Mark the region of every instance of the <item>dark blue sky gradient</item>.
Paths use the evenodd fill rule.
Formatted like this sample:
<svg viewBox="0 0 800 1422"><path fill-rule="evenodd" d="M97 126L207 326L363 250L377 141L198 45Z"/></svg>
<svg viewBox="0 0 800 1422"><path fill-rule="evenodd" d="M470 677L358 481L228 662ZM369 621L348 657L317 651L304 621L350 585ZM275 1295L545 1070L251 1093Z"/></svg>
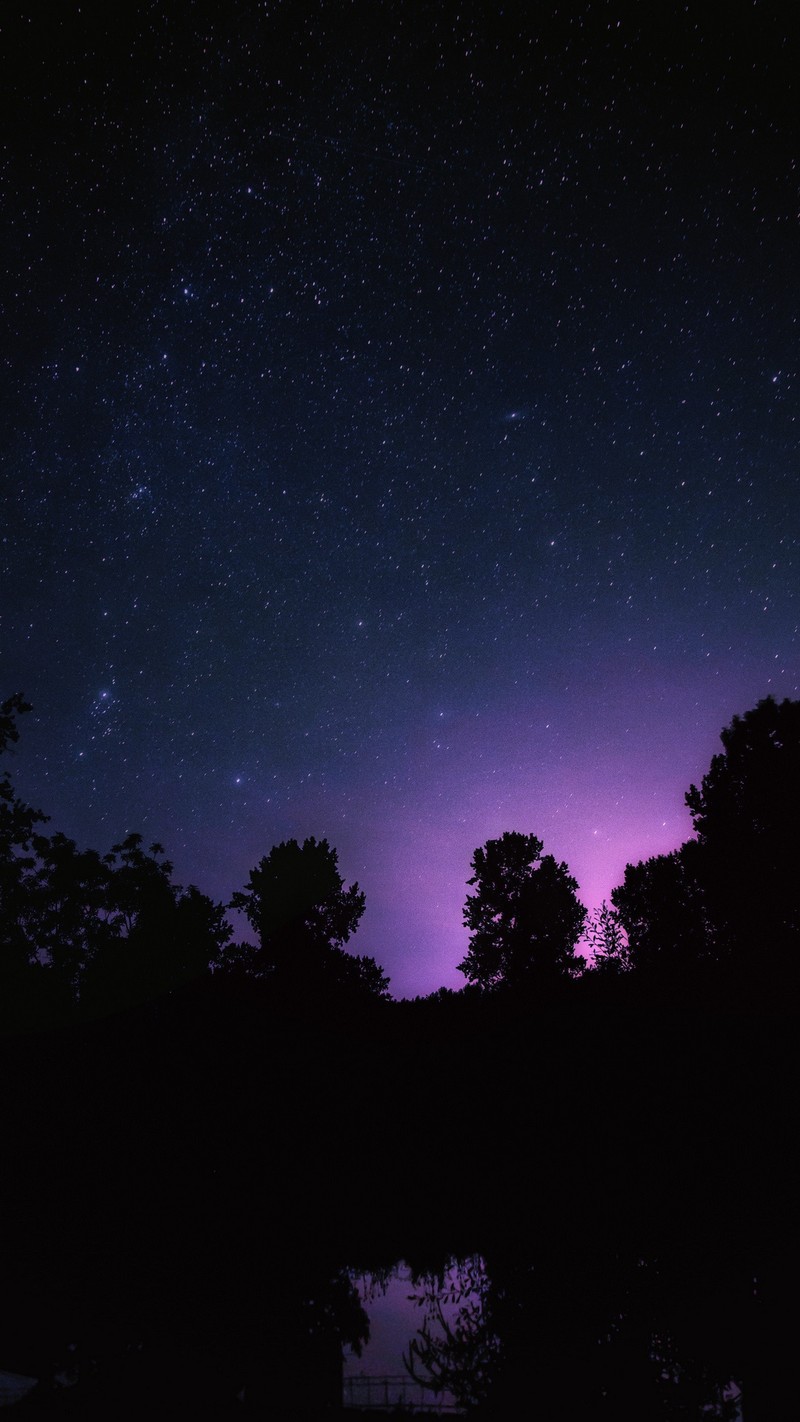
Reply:
<svg viewBox="0 0 800 1422"><path fill-rule="evenodd" d="M352 3L258 5L126 5L120 11L20 6L4 17L6 51L3 276L5 306L2 683L35 703L17 763L18 786L69 834L104 851L129 828L166 843L180 877L226 900L271 845L288 836L327 836L368 902L353 948L384 963L397 996L463 981L454 968L467 947L460 917L473 848L509 828L535 833L575 872L588 905L606 897L629 861L676 846L691 828L682 795L707 767L721 727L764 695L798 695L798 461L797 24L787 7L732 5L723 30L706 5L578 7Z"/></svg>

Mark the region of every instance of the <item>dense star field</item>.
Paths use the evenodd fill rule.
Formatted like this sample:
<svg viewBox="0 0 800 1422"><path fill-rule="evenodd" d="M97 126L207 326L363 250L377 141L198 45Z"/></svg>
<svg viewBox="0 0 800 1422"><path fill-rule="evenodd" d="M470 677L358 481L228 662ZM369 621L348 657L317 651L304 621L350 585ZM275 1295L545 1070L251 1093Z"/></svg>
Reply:
<svg viewBox="0 0 800 1422"><path fill-rule="evenodd" d="M788 6L731 5L722 24L706 5L648 7L392 3L228 4L141 3L110 7L11 5L3 14L3 276L2 695L22 688L33 705L14 767L17 789L77 841L105 851L129 829L165 843L179 877L226 901L275 842L326 836L368 903L353 949L384 964L397 997L457 984L467 940L461 917L472 850L507 829L533 833L574 872L589 907L607 896L629 862L676 847L691 831L683 793L706 772L722 726L766 695L798 696L798 472L797 21Z"/></svg>

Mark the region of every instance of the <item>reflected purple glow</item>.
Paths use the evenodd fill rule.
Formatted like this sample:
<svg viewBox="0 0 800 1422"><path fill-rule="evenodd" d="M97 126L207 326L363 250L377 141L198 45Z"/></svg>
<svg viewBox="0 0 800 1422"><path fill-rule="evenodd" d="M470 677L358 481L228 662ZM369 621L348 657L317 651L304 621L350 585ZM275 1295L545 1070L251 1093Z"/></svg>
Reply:
<svg viewBox="0 0 800 1422"><path fill-rule="evenodd" d="M387 1275L367 1273L353 1276L370 1323L370 1336L359 1357L349 1348L345 1348L343 1372L346 1390L349 1379L384 1379L389 1403L427 1401L449 1410L455 1406L455 1399L446 1391L437 1395L415 1386L405 1365L411 1342L426 1322L436 1337L443 1337L443 1327L435 1316L438 1312L448 1327L455 1325L462 1310L478 1303L478 1295L468 1287L473 1279L485 1278L483 1261L477 1258L467 1261L452 1261L440 1279L427 1275L415 1280L407 1264L402 1260ZM363 1401L369 1389L362 1388Z"/></svg>

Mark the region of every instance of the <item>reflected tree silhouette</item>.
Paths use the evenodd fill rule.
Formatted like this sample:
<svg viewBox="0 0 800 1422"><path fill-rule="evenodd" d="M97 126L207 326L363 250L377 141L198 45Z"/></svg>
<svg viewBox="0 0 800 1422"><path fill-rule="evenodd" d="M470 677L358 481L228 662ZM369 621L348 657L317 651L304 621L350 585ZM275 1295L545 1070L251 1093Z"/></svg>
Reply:
<svg viewBox="0 0 800 1422"><path fill-rule="evenodd" d="M491 1324L489 1303L490 1283L483 1259L476 1255L465 1260L452 1262L442 1275L426 1275L420 1281L420 1290L411 1296L426 1316L402 1361L413 1379L438 1396L449 1392L459 1406L472 1407L485 1403L490 1396L498 1362L500 1344Z"/></svg>

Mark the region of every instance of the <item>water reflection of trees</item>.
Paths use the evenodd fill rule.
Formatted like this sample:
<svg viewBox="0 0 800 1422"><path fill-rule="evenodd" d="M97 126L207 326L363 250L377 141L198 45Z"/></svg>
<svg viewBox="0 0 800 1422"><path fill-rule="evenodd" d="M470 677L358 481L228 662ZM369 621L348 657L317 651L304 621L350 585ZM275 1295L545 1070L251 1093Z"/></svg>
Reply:
<svg viewBox="0 0 800 1422"><path fill-rule="evenodd" d="M437 1396L450 1394L458 1406L469 1407L483 1405L490 1397L498 1362L499 1340L491 1325L490 1283L482 1256L474 1255L466 1259L450 1262L444 1271L423 1275L417 1282L412 1297L425 1316L403 1360L410 1375Z"/></svg>
<svg viewBox="0 0 800 1422"><path fill-rule="evenodd" d="M213 1040L173 1013L169 1039L136 1028L97 1031L68 1054L57 1037L5 1054L9 1073L23 1080L0 1187L7 1220L0 1311L8 1368L40 1377L63 1370L66 1346L77 1342L78 1390L119 1415L120 1397L186 1397L191 1390L230 1399L242 1392L251 1408L297 1406L297 1377L319 1384L314 1403L341 1390L341 1343L363 1337L366 1324L345 1268L359 1261L376 1276L404 1256L418 1285L420 1333L407 1359L416 1374L468 1404L514 1415L521 1401L535 1402L543 1418L604 1422L722 1415L722 1392L730 1378L743 1381L745 1422L777 1417L792 1394L795 1347L781 1303L795 1276L786 1243L793 1214L789 1074L777 1069L787 1052L775 1030L730 1041L728 1027L655 1020L566 1033L540 1016L534 1040L516 1041L505 1029L489 1041L492 1062L448 1099L447 1136L474 1143L468 1169L447 1158L420 1177L418 1154L398 1152L395 1122L412 1076L420 1089L448 1068L440 1047L422 1045L419 1064L383 1043L368 1074L338 1039L242 1036L238 1010ZM357 1100L369 1129L343 1153L340 1100ZM611 1088L603 1095L586 1089L592 1064L600 1059ZM465 1261L456 1277L445 1277L452 1258Z"/></svg>
<svg viewBox="0 0 800 1422"><path fill-rule="evenodd" d="M638 1422L656 1416L735 1422L740 1416L740 1387L733 1379L742 1361L742 1330L749 1302L719 1259L641 1257L627 1242L595 1240L591 1248L578 1226L573 1241L544 1235L535 1243L496 1232L487 1239L487 1252L410 1270L408 1301L419 1313L419 1327L403 1355L406 1372L440 1407L453 1405L484 1415L511 1416L522 1400L534 1404L553 1422L578 1416L598 1422ZM397 1266L379 1268L360 1281L366 1305L405 1272Z"/></svg>
<svg viewBox="0 0 800 1422"><path fill-rule="evenodd" d="M741 1392L731 1373L742 1343L731 1306L730 1280L716 1278L716 1290L708 1291L712 1281L682 1260L676 1265L603 1246L573 1249L545 1241L534 1251L494 1247L487 1259L476 1254L415 1275L410 1300L421 1310L422 1321L402 1360L410 1376L438 1399L452 1402L464 1409L503 1414L523 1399L534 1401L553 1420L579 1415L593 1419L702 1418L728 1422L741 1417ZM715 1347L714 1334L728 1336L728 1348ZM699 1287L702 1295L692 1304L692 1292Z"/></svg>

